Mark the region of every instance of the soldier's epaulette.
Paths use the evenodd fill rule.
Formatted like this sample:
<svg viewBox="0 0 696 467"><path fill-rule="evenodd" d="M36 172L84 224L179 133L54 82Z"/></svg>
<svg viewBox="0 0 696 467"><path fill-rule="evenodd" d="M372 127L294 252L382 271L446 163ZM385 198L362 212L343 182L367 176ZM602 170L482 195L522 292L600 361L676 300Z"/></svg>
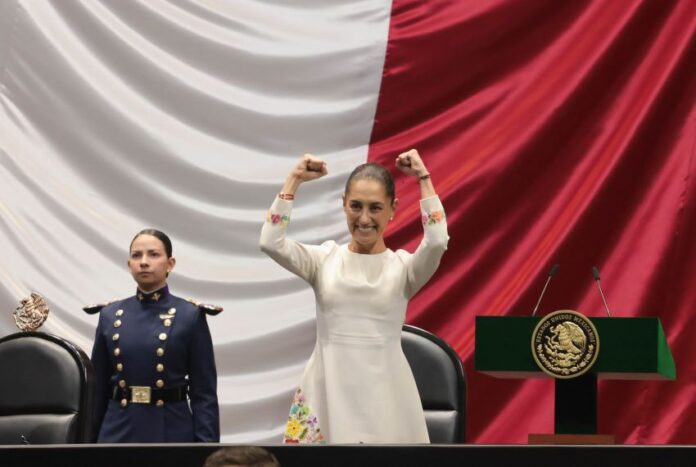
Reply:
<svg viewBox="0 0 696 467"><path fill-rule="evenodd" d="M209 315L215 316L216 315L223 311L223 307L218 306L209 304L204 304L192 298L187 298L186 300L191 303L197 306L199 310Z"/></svg>
<svg viewBox="0 0 696 467"><path fill-rule="evenodd" d="M83 311L84 311L88 314L94 314L98 313L105 307L110 304L116 302L114 301L110 301L110 302L88 305L83 307Z"/></svg>

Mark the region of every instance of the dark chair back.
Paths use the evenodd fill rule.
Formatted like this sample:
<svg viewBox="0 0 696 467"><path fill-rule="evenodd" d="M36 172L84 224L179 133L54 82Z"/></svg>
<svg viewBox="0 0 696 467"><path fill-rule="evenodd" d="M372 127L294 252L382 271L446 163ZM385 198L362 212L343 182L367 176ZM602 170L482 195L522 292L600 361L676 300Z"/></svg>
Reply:
<svg viewBox="0 0 696 467"><path fill-rule="evenodd" d="M463 443L465 439L466 401L466 384L465 375L461 361L457 354L444 340L429 332L411 325L404 325L402 331L402 348L412 370L421 398L431 443Z"/></svg>
<svg viewBox="0 0 696 467"><path fill-rule="evenodd" d="M73 344L59 337L39 332L22 332L0 338L0 437L0 444L68 444L89 442L92 415L93 373L91 362L85 353Z"/></svg>

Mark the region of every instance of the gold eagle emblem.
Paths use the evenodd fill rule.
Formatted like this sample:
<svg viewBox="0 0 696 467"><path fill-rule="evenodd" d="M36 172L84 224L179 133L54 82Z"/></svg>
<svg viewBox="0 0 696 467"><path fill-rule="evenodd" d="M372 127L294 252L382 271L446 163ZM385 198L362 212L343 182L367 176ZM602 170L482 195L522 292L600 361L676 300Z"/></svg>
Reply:
<svg viewBox="0 0 696 467"><path fill-rule="evenodd" d="M593 323L586 317L580 313L570 310L561 310L552 313L541 319L533 331L531 344L533 357L540 369L554 378L567 379L577 377L588 371L596 361L599 350L599 336Z"/></svg>
<svg viewBox="0 0 696 467"><path fill-rule="evenodd" d="M16 325L21 331L35 331L40 328L47 318L49 313L49 308L44 297L33 291L30 296L20 300L20 305L13 314Z"/></svg>

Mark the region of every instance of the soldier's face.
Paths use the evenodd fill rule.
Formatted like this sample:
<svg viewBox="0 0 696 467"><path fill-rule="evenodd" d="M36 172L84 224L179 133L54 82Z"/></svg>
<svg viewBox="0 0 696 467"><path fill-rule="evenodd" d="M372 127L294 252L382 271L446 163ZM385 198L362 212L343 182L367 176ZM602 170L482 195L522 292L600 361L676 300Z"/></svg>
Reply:
<svg viewBox="0 0 696 467"><path fill-rule="evenodd" d="M173 257L167 258L165 247L161 240L151 235L144 234L137 237L132 243L128 262L128 266L133 277L142 291L149 292L156 290L166 285L167 275L173 268L175 264L175 260Z"/></svg>

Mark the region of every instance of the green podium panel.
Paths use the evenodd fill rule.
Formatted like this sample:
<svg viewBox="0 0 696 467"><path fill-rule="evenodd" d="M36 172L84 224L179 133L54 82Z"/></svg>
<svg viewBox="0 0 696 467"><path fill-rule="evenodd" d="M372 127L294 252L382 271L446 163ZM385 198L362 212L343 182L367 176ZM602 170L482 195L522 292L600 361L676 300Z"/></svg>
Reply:
<svg viewBox="0 0 696 467"><path fill-rule="evenodd" d="M599 355L591 371L601 379L657 379L672 380L676 378L675 365L660 322L658 318L610 318L590 318L597 330L600 342ZM531 337L536 324L540 321L540 317L504 317L477 316L476 320L475 337L475 370L495 377L508 378L549 377L539 369L533 358L531 348Z"/></svg>
<svg viewBox="0 0 696 467"><path fill-rule="evenodd" d="M596 433L596 379L671 380L676 379L676 368L659 318L590 318L596 329L599 339L599 351L597 360L589 372L576 378L555 380L555 433ZM541 317L477 316L476 320L475 339L475 370L498 378L552 378L539 369L532 355L532 334Z"/></svg>

